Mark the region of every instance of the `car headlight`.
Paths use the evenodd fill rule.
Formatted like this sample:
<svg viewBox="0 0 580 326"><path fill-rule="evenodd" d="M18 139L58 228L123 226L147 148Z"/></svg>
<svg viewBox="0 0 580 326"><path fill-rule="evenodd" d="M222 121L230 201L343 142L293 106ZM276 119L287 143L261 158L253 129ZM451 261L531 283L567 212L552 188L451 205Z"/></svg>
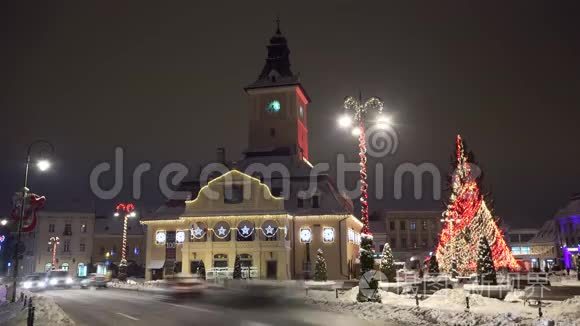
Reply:
<svg viewBox="0 0 580 326"><path fill-rule="evenodd" d="M27 289L32 287L32 282L28 281L24 281L26 282L23 282L22 286Z"/></svg>
<svg viewBox="0 0 580 326"><path fill-rule="evenodd" d="M72 284L73 283L73 279L69 277L66 279L66 284Z"/></svg>
<svg viewBox="0 0 580 326"><path fill-rule="evenodd" d="M53 278L54 279L50 279L49 282L50 285L56 285L58 282L58 280Z"/></svg>
<svg viewBox="0 0 580 326"><path fill-rule="evenodd" d="M46 282L42 281L43 282L38 282L38 287L42 288L46 287Z"/></svg>

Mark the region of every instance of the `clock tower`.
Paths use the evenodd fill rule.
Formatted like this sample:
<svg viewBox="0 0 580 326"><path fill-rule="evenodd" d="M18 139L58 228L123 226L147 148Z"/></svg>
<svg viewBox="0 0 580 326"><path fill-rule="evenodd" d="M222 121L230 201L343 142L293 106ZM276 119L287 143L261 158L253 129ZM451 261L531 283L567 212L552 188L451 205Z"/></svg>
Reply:
<svg viewBox="0 0 580 326"><path fill-rule="evenodd" d="M263 68L257 80L245 88L249 101L249 128L248 153L265 152L274 152L283 155L296 155L298 158L308 160L309 156L308 145L308 133L307 122L308 106L310 99L301 84L298 77L291 71L289 57L290 51L287 45L287 41L280 31L279 20L277 20L277 29L267 48L267 57Z"/></svg>

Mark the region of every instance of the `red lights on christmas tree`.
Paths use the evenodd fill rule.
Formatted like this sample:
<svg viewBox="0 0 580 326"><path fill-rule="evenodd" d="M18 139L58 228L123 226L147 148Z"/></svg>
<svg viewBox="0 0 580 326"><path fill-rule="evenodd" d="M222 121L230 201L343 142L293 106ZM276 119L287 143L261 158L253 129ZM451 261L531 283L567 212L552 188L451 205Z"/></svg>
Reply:
<svg viewBox="0 0 580 326"><path fill-rule="evenodd" d="M468 274L476 271L478 244L481 237L485 237L489 243L495 268L507 268L511 270L519 270L518 265L505 241L503 233L498 226L481 193L476 172L475 165L471 163L466 155L462 138L458 135L456 141L456 168L451 177L451 196L446 210L443 214L443 225L436 251L437 260L442 271L451 272L453 267L460 274Z"/></svg>

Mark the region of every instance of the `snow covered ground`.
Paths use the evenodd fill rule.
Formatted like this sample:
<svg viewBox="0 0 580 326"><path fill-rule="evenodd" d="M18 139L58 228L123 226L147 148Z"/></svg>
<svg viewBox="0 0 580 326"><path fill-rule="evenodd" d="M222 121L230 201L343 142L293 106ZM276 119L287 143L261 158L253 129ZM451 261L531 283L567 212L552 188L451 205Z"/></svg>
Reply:
<svg viewBox="0 0 580 326"><path fill-rule="evenodd" d="M559 325L580 325L580 296L561 302L553 302L543 308L544 317L539 321L537 307L524 306L518 298L521 293L509 293L508 300L517 302L502 301L475 294L468 294L462 289L443 289L419 303L417 308L414 297L406 295L400 295L380 290L383 303L359 303L355 301L359 289L355 287L336 298L334 291L308 291L307 302L315 304L325 310L346 313L351 313L362 319L373 320L395 321L402 324L415 325L498 325L502 326L515 325L541 325L548 320L554 320L560 323ZM470 299L470 310L466 312L466 294Z"/></svg>
<svg viewBox="0 0 580 326"><path fill-rule="evenodd" d="M40 294L23 291L24 294L29 297L32 296L33 305L35 308L35 312L34 325L44 326L61 325L65 326L70 325L75 325L74 321L56 304L52 298L45 297ZM13 326L22 326L27 325L27 309L23 309L20 313L6 323L6 325Z"/></svg>

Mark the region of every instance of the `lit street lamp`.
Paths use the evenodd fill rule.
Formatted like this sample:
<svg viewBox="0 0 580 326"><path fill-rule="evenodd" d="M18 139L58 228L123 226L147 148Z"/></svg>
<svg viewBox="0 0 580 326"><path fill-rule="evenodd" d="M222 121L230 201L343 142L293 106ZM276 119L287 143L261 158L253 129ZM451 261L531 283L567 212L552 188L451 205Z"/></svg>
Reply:
<svg viewBox="0 0 580 326"><path fill-rule="evenodd" d="M60 241L59 237L51 237L49 240L48 244L53 246L52 249L52 268L53 270L56 269L56 257L57 245L61 244L60 243Z"/></svg>
<svg viewBox="0 0 580 326"><path fill-rule="evenodd" d="M54 153L54 146L50 142L43 140L37 140L28 145L25 166L24 185L22 189L22 195L16 241L14 248L13 258L14 262L13 282L12 295L12 302L15 302L19 260L18 259L18 255L20 243L22 226L23 222L26 200L29 189L27 188L28 184L29 167L31 160L31 153L34 146L43 144L47 146L50 150L49 154ZM37 168L41 171L47 171L50 167L50 162L45 158L40 158L36 164Z"/></svg>
<svg viewBox="0 0 580 326"><path fill-rule="evenodd" d="M388 128L390 123L389 119L382 113L383 109L383 103L378 97L372 97L363 102L360 94L358 99L350 96L345 99L344 104L345 112L339 117L338 122L340 127L345 129L350 128L351 134L358 138L359 143L360 173L360 183L361 196L360 200L361 206L361 219L363 223L363 227L361 233L364 235L371 236L371 232L369 227L368 212L368 195L367 172L366 168L367 158L366 136L365 132L366 128L367 118L374 114L376 119L374 122L380 128Z"/></svg>
<svg viewBox="0 0 580 326"><path fill-rule="evenodd" d="M118 278L123 281L127 278L127 262L126 258L127 236L127 230L128 218L137 216L135 209L135 205L131 203L121 203L116 206L114 216L119 217L122 213L124 217L122 243L121 260L119 266L119 273Z"/></svg>

